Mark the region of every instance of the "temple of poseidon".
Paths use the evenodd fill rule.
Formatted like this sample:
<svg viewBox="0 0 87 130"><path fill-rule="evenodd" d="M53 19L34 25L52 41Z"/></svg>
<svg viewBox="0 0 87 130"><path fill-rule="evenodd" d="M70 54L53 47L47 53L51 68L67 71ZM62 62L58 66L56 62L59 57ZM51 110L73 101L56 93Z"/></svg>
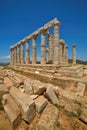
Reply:
<svg viewBox="0 0 87 130"><path fill-rule="evenodd" d="M83 69L81 65L77 65L76 62L76 44L72 44L72 64L69 64L68 61L68 46L65 42L64 40L59 38L59 28L61 24L60 23L57 19L57 17L46 24L42 27L35 31L31 34L20 41L14 45L10 47L10 67L27 72L33 73L38 72L39 74L52 75L56 75L58 76L62 74L67 76L71 76L71 77L75 76L77 77L82 76L82 69ZM36 40L37 40L39 35L41 35L41 43L37 44ZM40 57L38 62L38 54L37 50L39 50ZM39 47L40 49L37 48Z"/></svg>
<svg viewBox="0 0 87 130"><path fill-rule="evenodd" d="M55 65L64 64L64 65L68 63L68 46L65 42L64 40L59 38L59 29L60 23L57 19L56 17L55 19L54 19L46 24L42 27L37 30L28 36L24 38L24 39L20 41L16 44L10 47L10 62L11 60L10 64L13 65L17 65L30 64L30 40L32 40L32 63L33 65L37 64L37 57L36 50L38 46L36 46L36 40L38 35L41 35L41 47L40 51L41 49L40 63L41 65L45 65L46 63L50 64L48 63ZM72 46L72 58L73 64L76 64L76 46L74 43ZM53 28L53 34L54 35L50 34L49 29L52 28ZM24 48L24 44L26 44L26 50ZM48 37L48 41L46 41L46 36ZM26 53L26 59L24 55L24 54ZM26 52L24 53L25 50ZM47 54L49 55L46 55Z"/></svg>

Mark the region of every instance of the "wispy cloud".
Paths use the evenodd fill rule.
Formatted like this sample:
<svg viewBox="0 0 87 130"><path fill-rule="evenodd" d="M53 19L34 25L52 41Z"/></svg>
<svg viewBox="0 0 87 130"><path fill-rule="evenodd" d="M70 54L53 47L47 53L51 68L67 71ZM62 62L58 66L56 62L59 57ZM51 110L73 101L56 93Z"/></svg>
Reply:
<svg viewBox="0 0 87 130"><path fill-rule="evenodd" d="M6 56L4 56L0 57L0 59L10 59L10 55Z"/></svg>

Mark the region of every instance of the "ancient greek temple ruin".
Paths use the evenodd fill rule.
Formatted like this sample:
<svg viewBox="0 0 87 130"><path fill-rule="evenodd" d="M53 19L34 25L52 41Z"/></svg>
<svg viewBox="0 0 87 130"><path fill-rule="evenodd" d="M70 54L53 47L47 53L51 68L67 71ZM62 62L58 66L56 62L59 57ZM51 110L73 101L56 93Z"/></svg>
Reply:
<svg viewBox="0 0 87 130"><path fill-rule="evenodd" d="M14 45L10 47L10 64L13 65L18 65L29 64L33 64L33 65L37 64L37 55L36 50L38 46L36 44L37 36L39 35L41 36L40 51L40 63L41 65L45 65L46 63L55 65L64 64L68 64L68 46L65 42L64 40L59 38L59 31L60 23L57 19L56 17L55 19L54 19L46 24L42 27L35 31L31 34L20 41ZM76 46L74 43L72 46L72 58L73 64L76 64ZM52 35L49 31L50 28L53 29L53 33ZM30 46L30 40L32 40L32 50L29 49L31 49ZM32 51L32 57L31 59L33 60L30 60L30 51ZM24 45L26 44L26 49L24 49ZM48 37L48 41L46 41L46 37ZM25 53L25 57L24 55ZM47 57L46 55L47 53Z"/></svg>

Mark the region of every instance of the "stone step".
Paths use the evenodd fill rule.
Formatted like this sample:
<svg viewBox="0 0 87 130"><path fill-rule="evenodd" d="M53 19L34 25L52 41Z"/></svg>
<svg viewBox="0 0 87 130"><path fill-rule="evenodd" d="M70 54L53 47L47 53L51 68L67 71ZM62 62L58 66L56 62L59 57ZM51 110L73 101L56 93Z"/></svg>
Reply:
<svg viewBox="0 0 87 130"><path fill-rule="evenodd" d="M17 115L9 104L8 103L4 105L4 109L8 119L11 125L12 129L13 130L15 130L16 127L17 129L17 127L21 121L21 116L19 114Z"/></svg>

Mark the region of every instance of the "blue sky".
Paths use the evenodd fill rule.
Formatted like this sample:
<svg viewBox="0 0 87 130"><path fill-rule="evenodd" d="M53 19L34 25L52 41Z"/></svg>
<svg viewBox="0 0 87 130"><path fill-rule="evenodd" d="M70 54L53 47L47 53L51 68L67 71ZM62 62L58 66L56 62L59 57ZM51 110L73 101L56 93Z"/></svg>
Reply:
<svg viewBox="0 0 87 130"><path fill-rule="evenodd" d="M69 58L73 57L72 56L72 44L77 44L77 58L83 60L87 60L87 0L0 0L0 62L4 61L5 62L9 61L9 57L10 51L9 52L10 46L15 44L22 39L33 32L34 31L56 17L61 22L60 33L60 39L64 39L67 44L68 44L69 48ZM38 47L40 44L40 36L37 40L38 44Z"/></svg>

